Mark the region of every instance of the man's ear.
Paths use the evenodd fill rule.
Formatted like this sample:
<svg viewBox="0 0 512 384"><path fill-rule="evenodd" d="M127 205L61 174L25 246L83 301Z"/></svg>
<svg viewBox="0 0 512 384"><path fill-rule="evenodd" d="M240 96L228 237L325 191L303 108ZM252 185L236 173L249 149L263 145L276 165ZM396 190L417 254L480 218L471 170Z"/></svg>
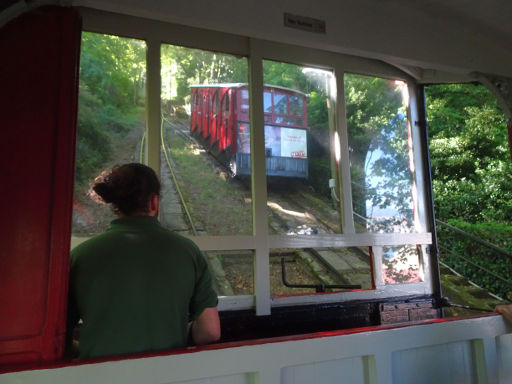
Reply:
<svg viewBox="0 0 512 384"><path fill-rule="evenodd" d="M154 194L150 199L149 206L149 215L152 216L157 216L158 214L160 198L159 195Z"/></svg>

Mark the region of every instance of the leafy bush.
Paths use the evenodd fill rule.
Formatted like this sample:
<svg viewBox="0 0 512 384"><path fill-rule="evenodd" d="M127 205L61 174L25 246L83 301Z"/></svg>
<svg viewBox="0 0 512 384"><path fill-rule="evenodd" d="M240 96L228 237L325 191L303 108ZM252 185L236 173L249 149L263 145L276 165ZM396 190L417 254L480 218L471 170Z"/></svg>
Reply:
<svg viewBox="0 0 512 384"><path fill-rule="evenodd" d="M76 167L76 182L79 186L88 183L104 166L105 162L109 160L113 147L113 143L137 124L141 111L140 101L143 94L145 63L145 51L144 42L106 35L84 32L82 42L79 94L79 104Z"/></svg>
<svg viewBox="0 0 512 384"><path fill-rule="evenodd" d="M78 184L87 183L95 173L107 159L111 148L111 140L102 126L102 122L97 111L100 106L100 102L92 95L88 92L81 89L80 92L78 118L78 133L77 138L75 179Z"/></svg>
<svg viewBox="0 0 512 384"><path fill-rule="evenodd" d="M441 260L477 284L502 297L512 297L512 256L507 256L467 236L458 233L443 225L438 225L438 235L441 252ZM449 221L450 225L481 239L486 239L512 255L512 225L490 222L473 224L460 220L454 219Z"/></svg>
<svg viewBox="0 0 512 384"><path fill-rule="evenodd" d="M484 222L501 222L511 224L512 210L512 166L510 162L506 125L504 116L493 95L482 86L476 86L472 84L450 84L427 87L427 105L429 125L430 145L434 195L437 217L444 221L454 218L473 223Z"/></svg>

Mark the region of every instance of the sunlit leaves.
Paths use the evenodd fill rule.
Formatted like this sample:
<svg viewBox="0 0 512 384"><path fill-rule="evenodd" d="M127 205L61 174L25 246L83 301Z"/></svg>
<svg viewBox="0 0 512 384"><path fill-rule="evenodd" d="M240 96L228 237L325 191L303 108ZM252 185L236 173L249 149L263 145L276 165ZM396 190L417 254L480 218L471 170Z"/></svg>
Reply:
<svg viewBox="0 0 512 384"><path fill-rule="evenodd" d="M79 101L76 170L76 177L77 183L86 185L90 179L99 172L109 158L113 146L112 137L123 134L136 123L141 107L144 103L145 61L145 42L113 36L84 32L82 36L79 87Z"/></svg>
<svg viewBox="0 0 512 384"><path fill-rule="evenodd" d="M431 161L434 183L434 195L437 217L443 220L457 218L474 223L488 221L510 222L512 215L512 171L510 163L506 126L503 113L499 109L495 99L484 87L470 84L457 84L455 85L440 85L427 87L427 105L430 134Z"/></svg>
<svg viewBox="0 0 512 384"><path fill-rule="evenodd" d="M369 218L375 215L380 216L384 215L391 216L412 217L411 200L411 172L409 168L407 120L401 91L393 81L375 77L346 74L345 79L345 100L350 152L352 186L354 211L361 216ZM375 213L380 209L380 214ZM385 215L383 209L387 209Z"/></svg>
<svg viewBox="0 0 512 384"><path fill-rule="evenodd" d="M143 90L145 78L145 42L113 36L84 32L82 37L80 82L83 88L87 90L105 104L112 104L119 108L127 108L137 103L144 98Z"/></svg>
<svg viewBox="0 0 512 384"><path fill-rule="evenodd" d="M190 85L201 84L240 83L248 83L248 66L246 58L241 58L230 55L195 49L171 45L162 45L161 51L162 59L162 89L165 91L162 95L164 103L169 103L172 97L174 104L182 106L189 103L190 89Z"/></svg>

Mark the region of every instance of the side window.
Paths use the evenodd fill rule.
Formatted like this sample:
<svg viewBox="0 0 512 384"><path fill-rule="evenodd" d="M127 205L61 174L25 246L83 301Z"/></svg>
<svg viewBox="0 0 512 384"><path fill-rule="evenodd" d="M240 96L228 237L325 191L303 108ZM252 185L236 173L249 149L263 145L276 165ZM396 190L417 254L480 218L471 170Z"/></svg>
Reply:
<svg viewBox="0 0 512 384"><path fill-rule="evenodd" d="M88 196L88 192L90 181L103 170L117 164L129 162L142 162L142 151L145 128L145 55L146 47L143 41L102 34L83 32L82 36L79 87L79 104L74 197L73 203L72 246L89 237L105 230L110 222L116 217L107 206L95 203ZM104 52L113 52L108 55Z"/></svg>
<svg viewBox="0 0 512 384"><path fill-rule="evenodd" d="M288 98L286 94L275 92L274 95L274 113L277 114L288 114Z"/></svg>
<svg viewBox="0 0 512 384"><path fill-rule="evenodd" d="M265 93L264 91L264 112L267 113L272 113L272 95L271 93L266 91Z"/></svg>
<svg viewBox="0 0 512 384"><path fill-rule="evenodd" d="M510 155L512 137L507 128L507 120L494 95L484 85L469 84L446 84L430 85L425 87L433 190L438 240L445 250L441 254L441 261L488 291L501 297L510 297L512 269L512 261L505 255L512 251L512 167ZM485 246L487 241L502 249L502 251Z"/></svg>
<svg viewBox="0 0 512 384"><path fill-rule="evenodd" d="M247 89L242 89L241 92L241 102L240 109L244 111L248 111L249 109L249 93Z"/></svg>
<svg viewBox="0 0 512 384"><path fill-rule="evenodd" d="M297 96L291 96L289 97L290 109L290 115L299 116L303 116L303 99Z"/></svg>
<svg viewBox="0 0 512 384"><path fill-rule="evenodd" d="M214 95L213 102L213 110L214 114L218 114L219 110L218 97L218 90L216 90Z"/></svg>
<svg viewBox="0 0 512 384"><path fill-rule="evenodd" d="M230 112L229 105L230 96L229 92L226 92L223 97L222 100L222 106L221 106L223 115L223 119L227 120L230 116Z"/></svg>

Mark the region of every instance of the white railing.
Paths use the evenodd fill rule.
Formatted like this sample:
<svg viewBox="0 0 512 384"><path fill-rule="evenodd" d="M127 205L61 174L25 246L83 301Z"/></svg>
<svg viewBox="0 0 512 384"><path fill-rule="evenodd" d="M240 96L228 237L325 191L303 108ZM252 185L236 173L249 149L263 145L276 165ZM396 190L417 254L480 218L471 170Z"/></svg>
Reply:
<svg viewBox="0 0 512 384"><path fill-rule="evenodd" d="M448 321L433 321L395 327L376 327L364 329L312 334L288 338L251 341L243 345L221 344L201 349L157 356L132 358L124 360L77 364L64 367L7 373L0 375L0 383L27 383L48 384L71 383L143 383L204 384L208 383L225 384L279 384L317 384L346 383L353 384L450 383L512 383L512 327L498 315Z"/></svg>

